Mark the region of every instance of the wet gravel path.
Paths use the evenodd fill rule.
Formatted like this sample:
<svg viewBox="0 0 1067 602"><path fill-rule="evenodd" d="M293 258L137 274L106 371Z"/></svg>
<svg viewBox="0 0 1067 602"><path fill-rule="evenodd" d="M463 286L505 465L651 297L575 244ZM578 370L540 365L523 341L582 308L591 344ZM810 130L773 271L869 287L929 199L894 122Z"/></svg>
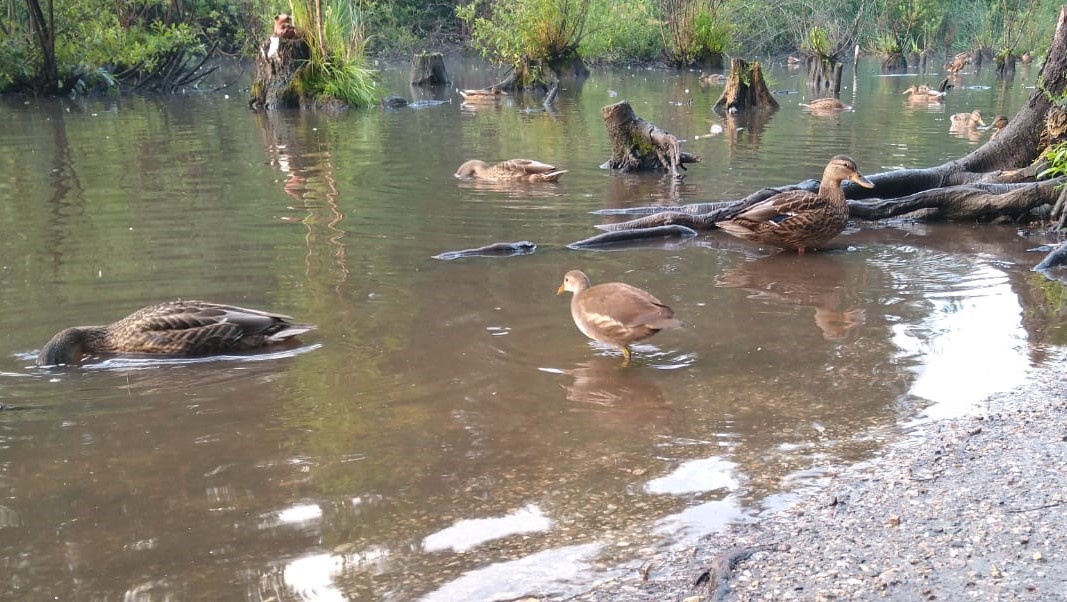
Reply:
<svg viewBox="0 0 1067 602"><path fill-rule="evenodd" d="M1060 358L1035 371L1027 385L984 401L975 416L923 423L872 461L835 470L821 486L801 493L799 501L787 509L706 538L694 549L654 557L647 572L611 581L570 599L580 601L829 600L1067 600L1067 378L1067 362ZM697 587L692 584L710 567L732 565L725 580L715 576Z"/></svg>

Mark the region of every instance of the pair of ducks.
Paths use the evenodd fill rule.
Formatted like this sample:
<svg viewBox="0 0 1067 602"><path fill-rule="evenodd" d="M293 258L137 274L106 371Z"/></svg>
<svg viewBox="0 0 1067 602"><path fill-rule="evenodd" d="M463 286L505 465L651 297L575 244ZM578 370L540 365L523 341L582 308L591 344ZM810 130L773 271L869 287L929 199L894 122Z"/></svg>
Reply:
<svg viewBox="0 0 1067 602"><path fill-rule="evenodd" d="M854 160L844 155L837 155L831 159L824 171L818 192L788 191L774 195L746 209L729 220L716 223L718 227L728 233L743 239L796 251L800 253L823 246L846 227L849 211L842 184L846 179L868 189L875 186L859 172ZM630 345L650 337L662 330L681 327L682 323L674 317L674 311L649 292L622 282L611 282L592 286L587 275L578 270L571 270L565 276L556 293L572 292L571 316L578 329L587 337L620 349L627 363L631 356Z"/></svg>
<svg viewBox="0 0 1067 602"><path fill-rule="evenodd" d="M312 325L295 323L291 316L202 301L174 301L146 307L112 324L66 328L50 339L40 351L36 363L41 366L78 363L84 355L134 354L174 356L199 356L266 349L295 343L295 337L316 328ZM789 191L777 194L748 208L732 218L715 224L722 230L743 239L802 252L822 246L845 228L849 209L841 185L846 179L866 188L873 188L850 157L841 154L832 158L825 169L818 193ZM575 325L586 336L621 349L626 362L631 358L629 346L662 330L681 326L672 309L644 290L618 281L592 286L586 274L575 269L567 273L556 293L572 292L571 313Z"/></svg>

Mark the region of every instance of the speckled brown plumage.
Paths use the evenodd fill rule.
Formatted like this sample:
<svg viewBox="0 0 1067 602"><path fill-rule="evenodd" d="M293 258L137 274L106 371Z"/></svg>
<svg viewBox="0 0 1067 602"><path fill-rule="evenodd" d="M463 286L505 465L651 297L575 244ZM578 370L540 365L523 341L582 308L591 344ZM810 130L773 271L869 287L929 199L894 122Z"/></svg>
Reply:
<svg viewBox="0 0 1067 602"><path fill-rule="evenodd" d="M950 128L954 128L958 129L963 128L971 128L979 125L983 126L985 125L981 111L975 110L969 113L959 113L951 115L950 120L951 123Z"/></svg>
<svg viewBox="0 0 1067 602"><path fill-rule="evenodd" d="M726 232L743 239L797 251L801 253L821 246L839 234L847 224L849 210L841 184L843 180L850 180L865 188L874 188L872 184L860 174L853 160L845 155L837 155L831 159L824 171L818 193L803 191L791 191L780 193L750 207L731 219L715 224Z"/></svg>
<svg viewBox="0 0 1067 602"><path fill-rule="evenodd" d="M1003 115L997 115L991 125L992 132L989 139L993 139L997 137L1003 129L1007 126L1009 122L1007 117Z"/></svg>
<svg viewBox="0 0 1067 602"><path fill-rule="evenodd" d="M292 323L292 317L233 306L192 300L163 303L146 307L110 325L72 327L59 332L40 350L37 365L77 364L83 355L140 354L179 356L199 356L263 348L286 341L315 327L311 325Z"/></svg>
<svg viewBox="0 0 1067 602"><path fill-rule="evenodd" d="M468 160L460 166L454 175L458 178L473 178L498 181L507 180L518 180L534 182L556 182L567 171L558 169L552 165L529 159L513 159L490 165L480 160Z"/></svg>
<svg viewBox="0 0 1067 602"><path fill-rule="evenodd" d="M621 349L627 361L630 357L629 345L650 337L661 330L680 327L682 323L674 318L674 311L648 292L625 283L613 282L591 286L588 277L580 270L571 270L566 275L556 294L572 292L571 314L575 324L581 332L590 338Z"/></svg>
<svg viewBox="0 0 1067 602"><path fill-rule="evenodd" d="M913 85L908 87L902 94L909 95L909 101L914 104L933 103L939 103L944 101L945 93L943 92L930 89L928 85L922 84L917 86Z"/></svg>
<svg viewBox="0 0 1067 602"><path fill-rule="evenodd" d="M851 108L838 99L829 97L813 99L807 103L801 103L799 105L807 108L812 111L846 110Z"/></svg>

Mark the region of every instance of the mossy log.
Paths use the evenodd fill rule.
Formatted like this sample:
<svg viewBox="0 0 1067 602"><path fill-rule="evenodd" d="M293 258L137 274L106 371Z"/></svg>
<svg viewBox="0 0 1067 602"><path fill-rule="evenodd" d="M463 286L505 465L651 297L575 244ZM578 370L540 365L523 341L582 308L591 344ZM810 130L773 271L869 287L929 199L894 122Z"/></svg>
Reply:
<svg viewBox="0 0 1067 602"><path fill-rule="evenodd" d="M298 72L310 58L310 50L303 38L281 38L273 35L261 44L255 60L256 70L255 78L250 90L249 106L255 109L299 108L303 100L297 82Z"/></svg>
<svg viewBox="0 0 1067 602"><path fill-rule="evenodd" d="M602 117L612 145L612 156L602 167L627 171L658 171L667 173L676 178L685 177L679 170L685 170L684 164L699 162L701 157L680 150L679 142L676 137L637 116L628 102L623 101L601 108Z"/></svg>
<svg viewBox="0 0 1067 602"><path fill-rule="evenodd" d="M758 61L748 62L739 58L732 58L729 76L724 91L712 109L719 113L740 111L748 109L777 109L779 105L767 87Z"/></svg>
<svg viewBox="0 0 1067 602"><path fill-rule="evenodd" d="M414 55L410 75L410 83L414 86L439 86L449 84L450 80L444 62L443 54L439 52L425 53Z"/></svg>

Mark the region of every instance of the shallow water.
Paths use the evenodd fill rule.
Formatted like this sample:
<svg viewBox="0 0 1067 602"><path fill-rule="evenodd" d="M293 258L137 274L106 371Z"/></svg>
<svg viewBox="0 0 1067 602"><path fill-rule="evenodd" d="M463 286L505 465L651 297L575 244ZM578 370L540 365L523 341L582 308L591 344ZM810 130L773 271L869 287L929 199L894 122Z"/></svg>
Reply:
<svg viewBox="0 0 1067 602"><path fill-rule="evenodd" d="M881 77L870 63L841 94L855 110L828 116L807 115L801 73L770 69L783 108L762 124L726 122L726 134L703 137L719 119L710 110L722 87L700 88L695 74L633 69L599 72L582 83L567 83L553 113L522 97L466 109L453 92L444 106L355 112L342 116L250 113L238 93L74 101L2 99L5 134L0 140L0 333L0 566L2 599L253 600L476 600L570 591L638 564L643 548L678 545L777 504L832 464L864 459L910 421L965 412L986 395L1013 386L1064 336L1060 289L1028 271L1042 257L1013 225L854 224L832 252L802 256L772 255L718 233L605 251L571 251L564 245L596 233L594 210L739 198L759 188L818 177L829 156L848 152L865 173L931 165L962 155L986 138L948 134L949 114L972 109L1011 115L1024 104L1036 75L1023 69L1009 85L970 72L942 107L914 109L900 95L917 77ZM319 326L297 349L274 354L195 360L114 359L59 371L34 368L34 352L62 326L112 321L148 303L180 297L209 299L282 312ZM597 281L622 280L647 289L672 306L687 326L640 344L625 368L617 352L585 341L569 318L567 299L554 294L565 271L578 267ZM687 140L685 148L702 156L682 183L599 170L610 152L598 109L626 98L641 116ZM558 185L504 187L457 181L451 174L464 159L536 158L570 170ZM431 259L441 252L521 239L537 243L536 253L514 257ZM481 87L501 77L475 65L449 65L459 87ZM383 74L389 92L409 96L404 67Z"/></svg>

